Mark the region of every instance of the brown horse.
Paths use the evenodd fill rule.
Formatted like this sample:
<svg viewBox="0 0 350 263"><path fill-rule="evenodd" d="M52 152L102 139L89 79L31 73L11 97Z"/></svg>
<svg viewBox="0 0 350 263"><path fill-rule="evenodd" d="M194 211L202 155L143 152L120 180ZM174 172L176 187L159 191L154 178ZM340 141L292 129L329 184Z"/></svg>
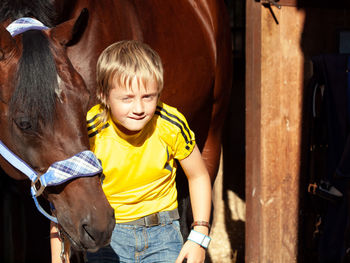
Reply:
<svg viewBox="0 0 350 263"><path fill-rule="evenodd" d="M30 166L34 171L40 175L46 172L53 163L67 159L89 148L88 138L86 133L85 116L89 99L89 93L81 76L75 71L66 54L65 45L74 35L74 30L78 27L81 20L72 20L47 30L30 30L12 37L5 28L14 20L7 16L0 25L0 119L1 127L0 140L15 154ZM70 239L73 246L77 249L89 249L94 250L108 243L115 223L113 211L103 193L98 175L73 179L58 186L51 186L46 188L43 193L44 197L52 203L55 208L54 213L63 230ZM5 159L0 157L0 166L11 177L18 180L26 179L25 175L10 165Z"/></svg>

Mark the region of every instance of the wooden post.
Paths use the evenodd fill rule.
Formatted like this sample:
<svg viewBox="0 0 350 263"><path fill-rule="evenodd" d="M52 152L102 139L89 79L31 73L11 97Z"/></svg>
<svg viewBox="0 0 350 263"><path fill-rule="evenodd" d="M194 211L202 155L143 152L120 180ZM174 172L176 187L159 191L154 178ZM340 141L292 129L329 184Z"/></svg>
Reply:
<svg viewBox="0 0 350 263"><path fill-rule="evenodd" d="M272 6L278 25L269 10L253 0L249 0L245 3L247 8L246 19L247 23L246 32L246 257L246 262L297 262L298 238L299 171L300 167L302 105L303 83L303 73L304 61L300 46L300 41L303 29L304 13L296 8L284 6L280 10Z"/></svg>

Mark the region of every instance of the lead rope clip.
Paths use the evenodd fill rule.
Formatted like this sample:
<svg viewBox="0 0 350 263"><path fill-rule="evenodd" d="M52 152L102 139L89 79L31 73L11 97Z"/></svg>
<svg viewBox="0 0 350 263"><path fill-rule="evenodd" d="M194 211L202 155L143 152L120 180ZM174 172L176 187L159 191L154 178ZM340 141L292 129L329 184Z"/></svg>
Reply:
<svg viewBox="0 0 350 263"><path fill-rule="evenodd" d="M59 231L59 238L61 241L61 250L60 255L61 263L66 263L65 252L65 244L64 237L60 229Z"/></svg>

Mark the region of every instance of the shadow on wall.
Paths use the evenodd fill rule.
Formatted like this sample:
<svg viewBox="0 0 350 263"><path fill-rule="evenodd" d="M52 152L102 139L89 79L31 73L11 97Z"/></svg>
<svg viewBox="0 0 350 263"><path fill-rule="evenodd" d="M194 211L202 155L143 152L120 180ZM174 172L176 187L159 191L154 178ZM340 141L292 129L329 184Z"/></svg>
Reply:
<svg viewBox="0 0 350 263"><path fill-rule="evenodd" d="M0 169L0 257L0 262L7 263L25 263L30 262L45 263L50 262L51 258L50 254L49 227L49 220L40 214L36 208L30 193L30 186L28 181L17 181L12 179L8 176Z"/></svg>
<svg viewBox="0 0 350 263"><path fill-rule="evenodd" d="M231 210L235 204L230 196L230 193L245 201L245 99L245 87L244 83L245 73L245 65L243 57L242 59L234 59L233 68L234 68L233 91L231 94L231 103L224 134L223 153L223 161L224 165L223 172L223 189L224 213L225 226L229 239L231 251L234 251L235 262L239 263L244 262L245 246L245 222L240 220L234 220L233 211Z"/></svg>
<svg viewBox="0 0 350 263"><path fill-rule="evenodd" d="M226 122L226 126L224 130L223 151L223 186L224 218L226 231L228 235L231 251L233 251L235 262L239 263L244 262L245 247L245 222L240 220L234 220L232 208L234 204L229 195L233 194L245 202L245 0L231 0L227 1L230 13L232 38L233 64L233 84L231 92L230 104Z"/></svg>

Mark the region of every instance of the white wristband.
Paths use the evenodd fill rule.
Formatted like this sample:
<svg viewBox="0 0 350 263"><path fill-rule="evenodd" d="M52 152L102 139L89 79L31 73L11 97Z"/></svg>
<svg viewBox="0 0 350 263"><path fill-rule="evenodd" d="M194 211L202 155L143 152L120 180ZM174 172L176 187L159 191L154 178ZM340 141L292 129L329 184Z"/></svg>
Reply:
<svg viewBox="0 0 350 263"><path fill-rule="evenodd" d="M194 230L191 230L191 231L188 237L188 240L190 240L194 242L207 249L211 240L212 239L208 236Z"/></svg>

